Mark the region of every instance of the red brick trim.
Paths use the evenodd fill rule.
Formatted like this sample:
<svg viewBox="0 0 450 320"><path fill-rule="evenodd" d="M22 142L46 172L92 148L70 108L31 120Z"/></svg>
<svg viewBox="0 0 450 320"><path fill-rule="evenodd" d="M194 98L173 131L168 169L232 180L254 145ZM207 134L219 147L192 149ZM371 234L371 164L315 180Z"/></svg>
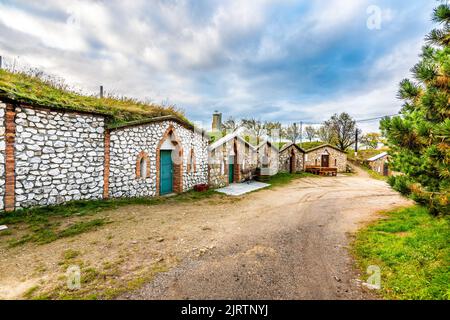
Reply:
<svg viewBox="0 0 450 320"><path fill-rule="evenodd" d="M5 192L4 203L5 211L13 211L15 208L15 146L15 106L10 104L6 104L5 129Z"/></svg>
<svg viewBox="0 0 450 320"><path fill-rule="evenodd" d="M179 193L183 192L183 150L181 142L176 134L174 126L170 125L159 142L156 149L156 194L160 196L160 149L165 140L171 135L174 137L172 141L175 145L175 150L172 152L178 152L173 162L173 190L175 193Z"/></svg>
<svg viewBox="0 0 450 320"><path fill-rule="evenodd" d="M239 183L241 180L241 165L239 162L238 150L237 139L235 138L233 146L235 155L234 154L233 178L233 182L235 183Z"/></svg>
<svg viewBox="0 0 450 320"><path fill-rule="evenodd" d="M150 176L150 161L149 157L147 153L143 151L141 151L138 155L136 161L136 179L145 178L149 178ZM141 177L141 160L144 159L146 160L146 175L145 177Z"/></svg>
<svg viewBox="0 0 450 320"><path fill-rule="evenodd" d="M109 196L109 186L110 166L110 132L109 130L105 130L104 141L104 174L103 181L104 179L103 192L103 198L108 200Z"/></svg>

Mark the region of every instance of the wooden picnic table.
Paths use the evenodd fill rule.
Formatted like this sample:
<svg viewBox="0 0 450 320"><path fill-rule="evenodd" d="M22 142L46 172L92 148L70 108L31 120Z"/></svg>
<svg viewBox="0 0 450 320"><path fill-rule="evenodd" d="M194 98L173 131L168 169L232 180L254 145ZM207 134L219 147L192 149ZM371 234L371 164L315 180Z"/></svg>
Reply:
<svg viewBox="0 0 450 320"><path fill-rule="evenodd" d="M335 167L329 167L311 166L306 166L306 172L309 172L314 174L323 176L326 175L337 176L337 168Z"/></svg>

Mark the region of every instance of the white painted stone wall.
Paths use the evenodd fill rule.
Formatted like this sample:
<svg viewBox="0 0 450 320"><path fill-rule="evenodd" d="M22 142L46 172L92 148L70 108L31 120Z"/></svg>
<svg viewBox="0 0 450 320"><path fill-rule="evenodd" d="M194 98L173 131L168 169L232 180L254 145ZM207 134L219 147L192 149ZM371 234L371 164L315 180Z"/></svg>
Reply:
<svg viewBox="0 0 450 320"><path fill-rule="evenodd" d="M6 106L5 104L0 102L0 210L4 210L4 203L5 183L5 118Z"/></svg>
<svg viewBox="0 0 450 320"><path fill-rule="evenodd" d="M15 153L16 163L15 167L16 181L16 208L21 208L38 205L48 205L57 204L73 200L102 198L103 186L104 154L104 120L101 116L64 112L18 107L16 111L16 136Z"/></svg>
<svg viewBox="0 0 450 320"><path fill-rule="evenodd" d="M156 167L156 149L159 142L170 125L174 126L176 136L180 139L183 150L183 192L192 189L194 185L208 183L208 165L207 150L208 140L177 123L172 121L164 121L117 129L111 131L110 162L109 195L114 198L123 197L135 197L156 196L156 180L157 176ZM147 152L150 160L150 175L146 178L136 178L136 163L138 156L141 151ZM196 172L187 172L187 164L191 148L194 148L194 152L196 160Z"/></svg>

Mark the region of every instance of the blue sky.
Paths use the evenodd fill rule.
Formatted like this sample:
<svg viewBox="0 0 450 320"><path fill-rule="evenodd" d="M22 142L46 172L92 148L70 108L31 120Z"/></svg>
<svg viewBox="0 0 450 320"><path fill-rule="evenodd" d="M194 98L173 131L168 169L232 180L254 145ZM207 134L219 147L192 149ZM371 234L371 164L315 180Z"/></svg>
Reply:
<svg viewBox="0 0 450 320"><path fill-rule="evenodd" d="M297 122L321 122L333 114L345 111L358 119L397 113L402 103L395 98L400 79L410 76L409 70L417 60L425 36L433 26L430 20L432 10L436 2L428 0L403 1L371 0L324 1L262 0L228 1L224 0L84 1L17 1L0 0L0 55L22 67L35 67L66 79L68 83L88 93L97 92L101 83L107 91L154 101L175 104L184 110L189 118L208 127L212 111L218 109L227 117L254 117L264 120L276 120L284 123ZM368 29L367 22L374 12L367 9L373 5L380 10L380 29ZM361 124L363 131L377 130L377 123Z"/></svg>

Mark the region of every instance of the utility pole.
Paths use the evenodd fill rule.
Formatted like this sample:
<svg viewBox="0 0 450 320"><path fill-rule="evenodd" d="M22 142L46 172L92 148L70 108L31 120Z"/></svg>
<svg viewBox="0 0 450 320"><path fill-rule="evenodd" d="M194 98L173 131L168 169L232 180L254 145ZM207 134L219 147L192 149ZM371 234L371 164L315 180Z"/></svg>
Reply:
<svg viewBox="0 0 450 320"><path fill-rule="evenodd" d="M104 92L102 84L100 87L100 98L103 98Z"/></svg>
<svg viewBox="0 0 450 320"><path fill-rule="evenodd" d="M357 157L358 153L358 130L356 127L355 132L355 157Z"/></svg>

